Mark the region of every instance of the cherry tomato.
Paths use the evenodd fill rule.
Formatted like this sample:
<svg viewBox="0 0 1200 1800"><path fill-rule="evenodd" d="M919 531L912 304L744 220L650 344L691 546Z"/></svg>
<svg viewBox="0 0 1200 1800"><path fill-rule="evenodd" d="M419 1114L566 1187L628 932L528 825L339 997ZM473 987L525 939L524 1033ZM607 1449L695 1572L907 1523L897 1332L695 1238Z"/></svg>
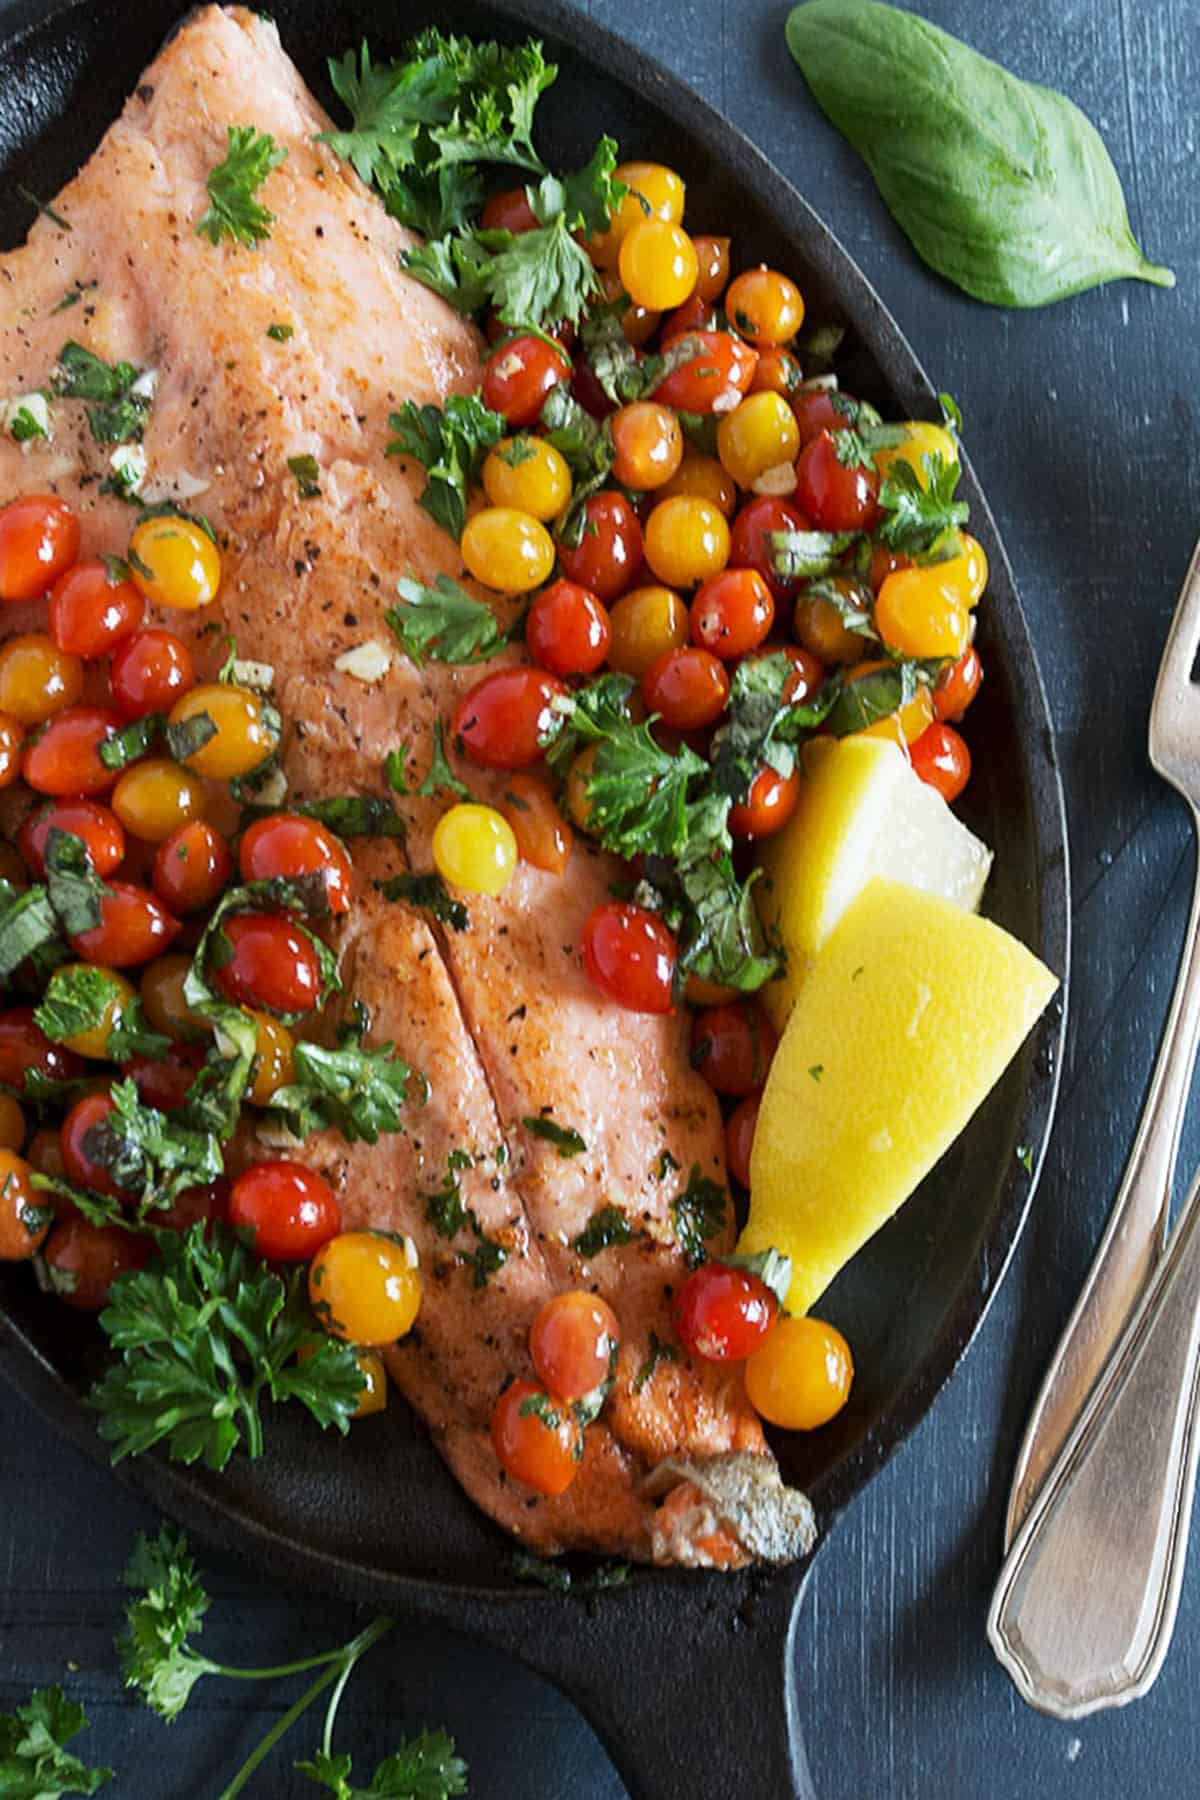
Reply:
<svg viewBox="0 0 1200 1800"><path fill-rule="evenodd" d="M594 593L570 580L560 579L553 582L535 598L526 619L525 640L530 654L538 665L560 676L592 673L605 662L613 632L607 610Z"/></svg>
<svg viewBox="0 0 1200 1800"><path fill-rule="evenodd" d="M771 536L774 532L811 530L811 525L798 508L777 497L761 496L750 500L738 513L732 523L729 562L731 566L756 570L762 576L777 601L793 597L799 584L778 574L773 563Z"/></svg>
<svg viewBox="0 0 1200 1800"><path fill-rule="evenodd" d="M34 1171L65 1180L65 1171L61 1151L61 1136L58 1129L43 1127L33 1134L25 1153L25 1159ZM62 1196L48 1195L48 1201L54 1208L58 1216L80 1216L76 1208Z"/></svg>
<svg viewBox="0 0 1200 1800"><path fill-rule="evenodd" d="M518 235L538 228L538 220L529 204L525 189L520 186L491 195L483 209L481 223L483 228L489 230L505 230Z"/></svg>
<svg viewBox="0 0 1200 1800"><path fill-rule="evenodd" d="M773 645L768 643L757 654L761 656L783 655L792 663L793 668L782 689L781 699L786 704L800 704L817 692L824 681L825 669L820 659L808 649L798 644Z"/></svg>
<svg viewBox="0 0 1200 1800"><path fill-rule="evenodd" d="M730 687L729 678L721 661L709 651L692 645L666 651L643 675L641 686L647 709L661 717L664 724L676 731L698 730L713 723L723 711L728 700Z"/></svg>
<svg viewBox="0 0 1200 1800"><path fill-rule="evenodd" d="M564 350L553 347L540 337L521 335L512 338L497 349L485 360L482 376L482 396L485 404L505 417L510 426L528 426L536 422L546 398L554 387L572 375L571 361Z"/></svg>
<svg viewBox="0 0 1200 1800"><path fill-rule="evenodd" d="M543 1392L526 1380L513 1381L498 1398L491 1420L491 1441L502 1467L514 1479L544 1495L556 1496L566 1491L577 1475L582 1456L583 1440L580 1424L567 1401Z"/></svg>
<svg viewBox="0 0 1200 1800"><path fill-rule="evenodd" d="M0 648L0 711L25 726L39 725L78 703L83 691L83 666L78 657L66 653L49 637L41 633L30 633L11 638Z"/></svg>
<svg viewBox="0 0 1200 1800"><path fill-rule="evenodd" d="M822 432L802 448L796 464L796 502L818 529L837 532L869 530L877 520L880 479L872 461L861 463L854 432Z"/></svg>
<svg viewBox="0 0 1200 1800"><path fill-rule="evenodd" d="M31 1182L32 1171L28 1163L10 1149L0 1149L0 1262L27 1260L38 1250L46 1238L54 1217L49 1195L34 1188Z"/></svg>
<svg viewBox="0 0 1200 1800"><path fill-rule="evenodd" d="M690 1062L719 1094L740 1097L762 1087L778 1042L777 1035L760 1007L753 1001L744 1000L734 1003L705 1009L696 1013L692 1019Z"/></svg>
<svg viewBox="0 0 1200 1800"><path fill-rule="evenodd" d="M620 1328L616 1315L606 1301L589 1292L578 1290L556 1295L542 1306L531 1327L529 1342L530 1355L538 1377L546 1388L573 1402L593 1393L613 1372L620 1341Z"/></svg>
<svg viewBox="0 0 1200 1800"><path fill-rule="evenodd" d="M330 911L338 916L350 908L353 886L353 868L348 851L340 838L318 821L299 814L278 813L254 822L242 837L239 852L239 869L244 882L317 873L323 874Z"/></svg>
<svg viewBox="0 0 1200 1800"><path fill-rule="evenodd" d="M154 1029L177 1041L203 1040L212 1028L186 1001L184 989L192 958L188 953L173 953L157 958L145 967L139 980L139 993L147 1020Z"/></svg>
<svg viewBox="0 0 1200 1800"><path fill-rule="evenodd" d="M631 1011L665 1014L673 1010L672 985L676 956L675 938L659 918L645 909L629 903L612 901L597 906L584 925L581 948L586 972L596 986Z"/></svg>
<svg viewBox="0 0 1200 1800"><path fill-rule="evenodd" d="M758 648L767 637L774 622L775 610L773 595L765 579L757 570L749 568L727 568L701 584L692 600L690 611L692 641L724 660L736 659Z"/></svg>
<svg viewBox="0 0 1200 1800"><path fill-rule="evenodd" d="M416 1320L422 1296L422 1282L408 1241L398 1242L379 1233L361 1231L340 1233L326 1241L314 1256L307 1280L312 1307L328 1334L364 1346L379 1346L395 1342L407 1334Z"/></svg>
<svg viewBox="0 0 1200 1800"><path fill-rule="evenodd" d="M742 273L731 282L725 298L725 310L735 329L759 345L778 345L786 342L795 335L803 321L805 309L801 294L793 282L778 271L761 265Z"/></svg>
<svg viewBox="0 0 1200 1800"><path fill-rule="evenodd" d="M156 626L135 633L118 645L112 657L111 682L114 704L124 719L130 721L154 712L169 712L174 704L195 685L194 663L188 646L173 633Z"/></svg>
<svg viewBox="0 0 1200 1800"><path fill-rule="evenodd" d="M686 449L679 469L669 482L664 485L660 497L667 498L677 495L697 497L713 505L728 518L733 514L737 503L736 483L715 457L709 457L690 449Z"/></svg>
<svg viewBox="0 0 1200 1800"><path fill-rule="evenodd" d="M211 1183L189 1187L180 1192L169 1207L155 1210L149 1215L155 1228L185 1233L194 1224L203 1222L206 1228L205 1235L211 1236L211 1227L214 1223L227 1221L229 1212L230 1182L223 1177Z"/></svg>
<svg viewBox="0 0 1200 1800"><path fill-rule="evenodd" d="M606 303L624 299L625 305L620 314L620 327L626 342L634 348L639 349L646 345L659 327L661 314L635 302L626 294L619 275L614 271L604 271L601 276L601 292Z"/></svg>
<svg viewBox="0 0 1200 1800"><path fill-rule="evenodd" d="M79 1218L69 1218L56 1226L42 1250L51 1290L68 1305L83 1310L98 1311L108 1304L111 1287L119 1276L139 1270L149 1260L154 1248L149 1238L115 1226L94 1226Z"/></svg>
<svg viewBox="0 0 1200 1800"><path fill-rule="evenodd" d="M569 859L573 843L573 834L570 824L564 819L544 782L531 773L514 772L506 783L501 808L514 834L521 860L556 876L562 873Z"/></svg>
<svg viewBox="0 0 1200 1800"><path fill-rule="evenodd" d="M203 910L213 904L228 882L233 870L233 857L226 840L213 826L202 820L194 820L180 827L159 845L154 857L152 879L155 893L174 914L185 917Z"/></svg>
<svg viewBox="0 0 1200 1800"><path fill-rule="evenodd" d="M7 1094L0 1094L0 1149L16 1152L20 1151L25 1141L27 1127L24 1112L16 1099Z"/></svg>
<svg viewBox="0 0 1200 1800"><path fill-rule="evenodd" d="M661 487L671 479L682 461L684 446L682 431L675 413L662 404L652 401L638 401L621 407L612 417L610 425L614 450L613 479L625 486L644 491Z"/></svg>
<svg viewBox="0 0 1200 1800"><path fill-rule="evenodd" d="M858 411L858 403L851 398L825 386L803 386L793 393L791 403L798 427L802 446L823 431L835 431L854 424Z"/></svg>
<svg viewBox="0 0 1200 1800"><path fill-rule="evenodd" d="M716 313L711 301L706 300L698 288L683 304L667 316L661 327L661 343L664 348L678 338L693 332L716 330Z"/></svg>
<svg viewBox="0 0 1200 1800"><path fill-rule="evenodd" d="M318 1172L291 1160L281 1159L257 1163L235 1179L229 1202L229 1218L234 1227L253 1230L255 1250L266 1259L288 1262L308 1261L341 1230L340 1206L330 1185Z"/></svg>
<svg viewBox="0 0 1200 1800"><path fill-rule="evenodd" d="M757 362L757 353L727 332L699 330L673 340L673 359L689 351L687 360L672 368L654 391L653 399L678 410L705 414L728 409L732 399L749 391Z"/></svg>
<svg viewBox="0 0 1200 1800"><path fill-rule="evenodd" d="M292 920L279 915L245 913L226 918L221 926L233 952L229 961L214 973L218 987L235 1003L283 1014L308 1012L318 1003L321 991L320 959L308 938Z"/></svg>
<svg viewBox="0 0 1200 1800"><path fill-rule="evenodd" d="M205 1060L205 1046L200 1043L173 1043L165 1058L135 1057L122 1065L122 1074L133 1080L144 1103L161 1111L174 1112L184 1105L188 1092Z"/></svg>
<svg viewBox="0 0 1200 1800"><path fill-rule="evenodd" d="M0 509L0 601L29 601L47 592L59 577L76 559L80 542L80 520L66 502L54 496L30 495L12 501Z"/></svg>
<svg viewBox="0 0 1200 1800"><path fill-rule="evenodd" d="M256 1028L256 1039L252 1081L246 1096L253 1105L263 1106L270 1104L278 1090L292 1085L295 1081L294 1038L286 1026L266 1013L250 1012Z"/></svg>
<svg viewBox="0 0 1200 1800"><path fill-rule="evenodd" d="M51 635L62 650L86 659L95 659L109 653L116 644L130 636L142 622L146 601L131 580L110 576L109 565L97 558L82 560L57 580L49 601L49 624Z"/></svg>
<svg viewBox="0 0 1200 1800"><path fill-rule="evenodd" d="M740 838L757 840L776 834L789 822L799 801L801 786L801 776L797 769L785 777L769 766L764 766L758 772L751 784L747 799L731 808L728 819L731 835Z"/></svg>
<svg viewBox="0 0 1200 1800"><path fill-rule="evenodd" d="M85 1068L83 1059L48 1039L34 1020L32 1006L17 1006L0 1011L0 1083L21 1092L27 1070L36 1070L50 1080L71 1080L82 1074Z"/></svg>
<svg viewBox="0 0 1200 1800"><path fill-rule="evenodd" d="M571 385L572 395L592 417L600 420L610 415L615 409L617 403L605 392L589 362L584 358L579 358L574 364Z"/></svg>
<svg viewBox="0 0 1200 1800"><path fill-rule="evenodd" d="M0 713L0 788L11 786L19 778L24 747L24 732L20 723L9 715Z"/></svg>
<svg viewBox="0 0 1200 1800"><path fill-rule="evenodd" d="M645 551L647 563L661 582L672 588L693 587L723 568L730 558L730 527L723 513L708 501L691 495L677 495L657 501L646 522Z"/></svg>
<svg viewBox="0 0 1200 1800"><path fill-rule="evenodd" d="M709 1362L743 1361L761 1346L777 1320L778 1300L761 1279L749 1271L711 1261L698 1268L687 1278L674 1300L672 1311L676 1333L687 1350Z"/></svg>
<svg viewBox="0 0 1200 1800"><path fill-rule="evenodd" d="M29 741L25 750L22 770L25 781L37 792L53 796L73 796L105 793L115 785L119 771L107 768L99 759L99 747L121 727L121 718L109 707L80 705L60 713Z"/></svg>
<svg viewBox="0 0 1200 1800"><path fill-rule="evenodd" d="M891 550L882 543L873 548L869 572L869 580L873 593L877 595L888 575L911 566L910 559L901 552Z"/></svg>
<svg viewBox="0 0 1200 1800"><path fill-rule="evenodd" d="M742 1098L730 1114L725 1125L725 1145L727 1166L732 1179L748 1191L751 1185L750 1174L752 1148L761 1102L761 1093L753 1093Z"/></svg>
<svg viewBox="0 0 1200 1800"><path fill-rule="evenodd" d="M605 604L609 604L631 586L643 561L643 538L641 526L629 503L617 493L600 493L585 501L583 531L577 546L558 545L559 562L567 578L590 590Z"/></svg>
<svg viewBox="0 0 1200 1800"><path fill-rule="evenodd" d="M949 803L957 799L968 783L971 771L971 759L969 749L960 734L950 725L937 719L909 746L913 769L924 782L932 787Z"/></svg>
<svg viewBox="0 0 1200 1800"><path fill-rule="evenodd" d="M97 1159L97 1148L92 1136L114 1110L114 1105L108 1093L92 1093L84 1096L74 1104L64 1119L61 1129L61 1140L63 1164L68 1180L107 1196L119 1198L128 1197L132 1191L118 1185L106 1165Z"/></svg>
<svg viewBox="0 0 1200 1800"><path fill-rule="evenodd" d="M853 1361L848 1343L836 1328L810 1315L780 1318L760 1350L746 1362L745 1379L747 1395L758 1413L770 1422L787 1429L811 1430L828 1422L847 1403L853 1378Z"/></svg>
<svg viewBox="0 0 1200 1800"><path fill-rule="evenodd" d="M121 774L110 798L111 808L130 837L146 844L159 844L185 824L202 816L208 804L208 796L199 777L168 757L149 757L136 762Z"/></svg>
<svg viewBox="0 0 1200 1800"><path fill-rule="evenodd" d="M710 303L715 302L724 290L729 278L730 258L730 238L701 235L693 239L699 265L696 292Z"/></svg>
<svg viewBox="0 0 1200 1800"><path fill-rule="evenodd" d="M71 945L83 960L117 969L145 963L167 950L181 929L180 922L169 913L149 890L124 881L112 881L107 884L111 891L99 899L100 920L97 926L70 938Z"/></svg>
<svg viewBox="0 0 1200 1800"><path fill-rule="evenodd" d="M789 398L794 394L802 378L801 365L791 353L781 346L772 346L761 349L751 388L752 392L770 391Z"/></svg>
<svg viewBox="0 0 1200 1800"><path fill-rule="evenodd" d="M983 678L983 669L978 653L973 646L969 646L956 663L943 674L934 690L933 697L936 714L941 719L953 722L959 722L977 694Z"/></svg>
<svg viewBox="0 0 1200 1800"><path fill-rule="evenodd" d="M690 238L680 225L670 220L658 218L644 218L628 231L621 242L618 263L621 282L634 303L653 311L661 312L681 305L694 289L698 276L698 259Z"/></svg>
<svg viewBox="0 0 1200 1800"><path fill-rule="evenodd" d="M126 840L123 828L110 807L85 799L63 799L46 803L27 816L18 833L18 847L32 874L40 881L44 876L46 844L51 828L66 832L83 840L91 867L99 877L106 878L118 868L126 853Z"/></svg>
<svg viewBox="0 0 1200 1800"><path fill-rule="evenodd" d="M555 721L553 702L568 693L564 683L555 676L529 666L498 670L478 683L460 702L452 723L452 739L461 741L469 758L480 766L515 770L532 765L543 756L543 742Z"/></svg>
<svg viewBox="0 0 1200 1800"><path fill-rule="evenodd" d="M802 646L824 663L852 664L858 662L869 650L868 640L845 625L843 613L835 603L821 594L814 595L802 590L797 599L793 615L793 629ZM832 576L827 581L852 609L870 617L870 597L861 581L855 576Z"/></svg>

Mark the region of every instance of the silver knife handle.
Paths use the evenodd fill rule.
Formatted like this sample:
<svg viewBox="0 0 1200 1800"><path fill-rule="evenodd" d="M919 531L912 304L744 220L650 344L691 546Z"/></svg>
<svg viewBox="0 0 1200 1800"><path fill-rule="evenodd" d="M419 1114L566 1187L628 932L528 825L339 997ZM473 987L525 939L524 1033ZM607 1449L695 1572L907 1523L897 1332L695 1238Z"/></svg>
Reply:
<svg viewBox="0 0 1200 1800"><path fill-rule="evenodd" d="M1018 1456L1006 1522L1005 1543L1010 1545L1157 1263L1165 1236L1173 1174L1200 1033L1200 874L1199 870L1180 972L1137 1136L1096 1257L1042 1384Z"/></svg>
<svg viewBox="0 0 1200 1800"><path fill-rule="evenodd" d="M1153 1280L1008 1555L993 1601L987 1631L998 1656L1030 1703L1065 1720L1133 1699L1147 1691L1161 1667L1173 1630L1186 1549L1200 1438L1197 1427L1200 1375L1200 1184L1198 1178Z"/></svg>

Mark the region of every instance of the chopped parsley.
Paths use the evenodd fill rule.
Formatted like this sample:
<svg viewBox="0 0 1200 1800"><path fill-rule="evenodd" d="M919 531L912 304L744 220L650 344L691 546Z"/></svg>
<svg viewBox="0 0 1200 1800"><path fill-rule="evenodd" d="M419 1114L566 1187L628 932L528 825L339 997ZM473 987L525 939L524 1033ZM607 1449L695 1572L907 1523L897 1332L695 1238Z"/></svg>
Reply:
<svg viewBox="0 0 1200 1800"><path fill-rule="evenodd" d="M53 391L59 398L84 400L92 436L101 445L121 445L140 442L153 400L154 384L153 374L125 361L110 365L72 339L61 348L53 378Z"/></svg>
<svg viewBox="0 0 1200 1800"><path fill-rule="evenodd" d="M880 487L878 504L886 516L880 528L880 538L890 547L915 557L928 555L946 533L954 533L969 517L968 503L954 498L961 471L958 461L945 459L939 452L925 453L920 457L926 478L924 482L908 461L898 458L892 462Z"/></svg>
<svg viewBox="0 0 1200 1800"><path fill-rule="evenodd" d="M506 422L502 414L491 411L478 395L448 397L443 407L406 401L387 421L395 436L387 445L386 455L407 457L419 462L428 474L420 505L456 540L460 538L466 521L466 504L469 487L476 478L486 453L505 435Z"/></svg>
<svg viewBox="0 0 1200 1800"><path fill-rule="evenodd" d="M1019 1145L1015 1154L1026 1174L1032 1177L1033 1169L1033 1151L1030 1145Z"/></svg>
<svg viewBox="0 0 1200 1800"><path fill-rule="evenodd" d="M25 401L10 409L7 416L9 432L15 442L23 444L38 439L49 439L50 433L45 399L39 396L36 402Z"/></svg>
<svg viewBox="0 0 1200 1800"><path fill-rule="evenodd" d="M640 1366L633 1384L634 1392L640 1394L653 1377L661 1362L679 1362L679 1350L675 1345L660 1339L652 1329L649 1336L647 1355Z"/></svg>
<svg viewBox="0 0 1200 1800"><path fill-rule="evenodd" d="M281 343L288 342L294 335L294 328L291 324L279 323L272 323L267 329L266 335L269 339Z"/></svg>
<svg viewBox="0 0 1200 1800"><path fill-rule="evenodd" d="M385 619L405 651L419 665L427 660L456 664L483 661L504 647L506 639L490 606L468 595L456 581L440 573L431 588L404 576L397 583L401 603L385 612Z"/></svg>
<svg viewBox="0 0 1200 1800"><path fill-rule="evenodd" d="M610 1204L599 1209L593 1213L587 1225L572 1241L572 1248L582 1257L589 1259L607 1248L623 1246L632 1240L633 1230L625 1213L619 1207Z"/></svg>
<svg viewBox="0 0 1200 1800"><path fill-rule="evenodd" d="M292 1131L304 1139L313 1131L334 1126L348 1142L363 1141L375 1144L381 1134L404 1131L401 1110L408 1099L413 1072L389 1042L369 1049L362 1046L360 1034L351 1030L334 1049L298 1040L293 1049L295 1083L274 1092L270 1102L271 1108L286 1115Z"/></svg>
<svg viewBox="0 0 1200 1800"><path fill-rule="evenodd" d="M119 1063L136 1055L165 1056L171 1040L149 1028L139 999L125 1000L125 985L109 970L92 965L77 964L54 971L34 1013L35 1021L50 1041L61 1043L88 1032L100 1030L107 1016L110 1020L105 1049L110 1059Z"/></svg>
<svg viewBox="0 0 1200 1800"><path fill-rule="evenodd" d="M822 1079L824 1072L824 1065L819 1063L809 1066L808 1073L811 1079L818 1083Z"/></svg>
<svg viewBox="0 0 1200 1800"><path fill-rule="evenodd" d="M354 795L332 796L320 800L295 804L291 810L321 822L342 838L371 837L403 838L406 834L406 825L390 801L380 795Z"/></svg>
<svg viewBox="0 0 1200 1800"><path fill-rule="evenodd" d="M457 931L468 930L470 922L466 906L462 901L452 898L442 877L434 872L423 874L405 873L375 884L386 900L402 901L427 911L435 918Z"/></svg>
<svg viewBox="0 0 1200 1800"><path fill-rule="evenodd" d="M386 753L383 766L385 778L390 788L395 792L404 795L410 793L405 766L410 747L407 743Z"/></svg>
<svg viewBox="0 0 1200 1800"><path fill-rule="evenodd" d="M311 453L287 458L287 468L296 480L300 496L303 500L319 497L321 493L320 480L320 470L316 459Z"/></svg>
<svg viewBox="0 0 1200 1800"><path fill-rule="evenodd" d="M196 232L218 245L227 237L244 246L253 247L269 235L275 217L257 198L257 192L272 170L284 161L287 153L269 135L247 125L230 125L227 129L226 156L210 170L206 182L210 205L196 225Z"/></svg>
<svg viewBox="0 0 1200 1800"><path fill-rule="evenodd" d="M447 792L459 798L470 798L470 792L467 786L454 772L446 756L442 721L438 719L433 726L433 749L430 769L415 791L422 797L434 797L441 792Z"/></svg>
<svg viewBox="0 0 1200 1800"><path fill-rule="evenodd" d="M560 1157L570 1158L585 1152L587 1148L585 1141L579 1132L573 1128L562 1126L549 1117L530 1116L523 1119L522 1124L534 1136L554 1145Z"/></svg>
<svg viewBox="0 0 1200 1800"><path fill-rule="evenodd" d="M727 1194L721 1184L702 1174L699 1165L692 1166L686 1189L677 1195L671 1206L677 1243L689 1268L695 1268L707 1260L707 1241L719 1234L726 1222Z"/></svg>
<svg viewBox="0 0 1200 1800"><path fill-rule="evenodd" d="M64 1795L94 1795L114 1777L112 1768L88 1766L65 1746L89 1725L84 1708L67 1698L60 1686L34 1689L29 1700L11 1713L0 1713L0 1780L4 1794L36 1800L57 1800Z"/></svg>

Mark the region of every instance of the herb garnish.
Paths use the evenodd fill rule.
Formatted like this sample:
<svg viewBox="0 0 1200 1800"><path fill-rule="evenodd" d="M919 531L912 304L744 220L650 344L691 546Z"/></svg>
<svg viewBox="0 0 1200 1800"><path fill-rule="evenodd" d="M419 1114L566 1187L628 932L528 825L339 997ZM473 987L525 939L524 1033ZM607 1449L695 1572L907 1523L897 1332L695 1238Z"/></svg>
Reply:
<svg viewBox="0 0 1200 1800"><path fill-rule="evenodd" d="M468 595L454 579L439 573L432 588L404 576L396 582L402 603L387 610L384 617L405 651L419 665L429 660L447 663L465 663L485 660L503 648L507 640L490 606Z"/></svg>
<svg viewBox="0 0 1200 1800"><path fill-rule="evenodd" d="M387 445L386 455L414 458L426 469L428 478L419 503L441 527L458 541L465 525L467 492L488 450L498 443L506 431L505 417L489 409L478 395L448 397L443 407L406 401L398 411L389 415L388 425L396 435Z"/></svg>
<svg viewBox="0 0 1200 1800"><path fill-rule="evenodd" d="M676 1239L688 1268L695 1268L707 1260L706 1242L721 1232L726 1220L727 1194L721 1184L702 1174L699 1165L693 1165L685 1190L678 1194L672 1203Z"/></svg>
<svg viewBox="0 0 1200 1800"><path fill-rule="evenodd" d="M408 1098L413 1071L398 1055L392 1042L368 1049L362 1046L361 1034L351 1028L334 1049L297 1040L293 1052L296 1081L274 1093L270 1107L285 1114L295 1135L306 1138L311 1131L335 1126L346 1140L376 1143L381 1133L404 1131L401 1110Z"/></svg>
<svg viewBox="0 0 1200 1800"><path fill-rule="evenodd" d="M405 873L375 884L386 900L403 901L430 912L433 917L459 931L468 929L470 923L468 911L464 903L451 897L441 876L433 872L423 874Z"/></svg>
<svg viewBox="0 0 1200 1800"><path fill-rule="evenodd" d="M320 480L320 469L315 457L310 454L304 454L287 458L287 468L296 480L300 496L303 500L319 497L321 493Z"/></svg>
<svg viewBox="0 0 1200 1800"><path fill-rule="evenodd" d="M85 400L90 429L97 444L118 445L140 441L153 399L153 382L148 373L125 361L109 365L77 342L69 339L60 350L53 379L53 390L59 398Z"/></svg>
<svg viewBox="0 0 1200 1800"><path fill-rule="evenodd" d="M587 1148L585 1141L579 1132L573 1128L562 1126L549 1117L530 1116L522 1120L524 1127L534 1136L554 1145L560 1157L570 1158L585 1152Z"/></svg>
<svg viewBox="0 0 1200 1800"><path fill-rule="evenodd" d="M111 1008L116 1013L107 1038L107 1055L118 1064L136 1055L165 1056L171 1040L149 1028L138 996L126 1002L122 985L111 971L91 965L78 964L54 971L34 1014L35 1021L50 1041L60 1043L100 1027Z"/></svg>
<svg viewBox="0 0 1200 1800"><path fill-rule="evenodd" d="M926 479L924 483L906 460L898 459L892 463L880 488L879 504L886 516L880 528L880 536L887 545L915 557L933 550L939 538L966 522L970 511L967 502L954 499L961 470L957 460L947 461L938 451L921 457Z"/></svg>
<svg viewBox="0 0 1200 1800"><path fill-rule="evenodd" d="M281 343L289 341L294 335L294 328L291 324L279 323L272 323L267 329L266 335L269 339Z"/></svg>
<svg viewBox="0 0 1200 1800"><path fill-rule="evenodd" d="M674 1344L662 1341L652 1329L649 1335L647 1355L640 1366L633 1384L634 1392L640 1394L654 1375L659 1364L663 1362L679 1362L679 1350Z"/></svg>
<svg viewBox="0 0 1200 1800"><path fill-rule="evenodd" d="M206 235L215 246L228 236L236 243L252 247L268 236L275 217L255 196L270 172L282 163L288 153L269 136L252 126L228 125L226 157L209 171L206 182L210 205L195 227L197 234Z"/></svg>
<svg viewBox="0 0 1200 1800"><path fill-rule="evenodd" d="M93 1795L114 1776L112 1768L88 1766L65 1746L89 1724L83 1707L68 1699L59 1686L35 1689L27 1702L12 1713L0 1714L0 1791L18 1800L25 1795L31 1800L56 1800L65 1795Z"/></svg>
<svg viewBox="0 0 1200 1800"><path fill-rule="evenodd" d="M582 1257L589 1259L607 1248L627 1244L632 1240L633 1230L625 1213L616 1205L607 1205L594 1212L587 1225L572 1241L572 1248Z"/></svg>

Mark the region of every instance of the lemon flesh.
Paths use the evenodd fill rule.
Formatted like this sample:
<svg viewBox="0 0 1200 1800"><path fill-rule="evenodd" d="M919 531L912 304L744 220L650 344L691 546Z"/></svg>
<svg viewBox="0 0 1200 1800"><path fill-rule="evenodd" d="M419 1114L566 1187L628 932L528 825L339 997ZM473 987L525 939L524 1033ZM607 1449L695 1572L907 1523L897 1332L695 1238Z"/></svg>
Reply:
<svg viewBox="0 0 1200 1800"><path fill-rule="evenodd" d="M851 1256L896 1212L965 1126L1021 1045L1058 987L1057 978L1013 936L958 904L878 876L854 899L812 963L770 1067L752 1151L750 1215L738 1249L747 1254L773 1247L792 1258L789 1311L807 1312Z"/></svg>
<svg viewBox="0 0 1200 1800"><path fill-rule="evenodd" d="M946 899L969 911L977 909L992 861L991 851L959 821L939 793L919 778L898 746L880 738L815 739L806 753L799 805L787 828L765 844L760 858L765 873L754 889L765 924L778 930L789 960L786 974L763 989L762 998L777 1030L783 1029L815 956L853 899L873 876L887 876Z"/></svg>

